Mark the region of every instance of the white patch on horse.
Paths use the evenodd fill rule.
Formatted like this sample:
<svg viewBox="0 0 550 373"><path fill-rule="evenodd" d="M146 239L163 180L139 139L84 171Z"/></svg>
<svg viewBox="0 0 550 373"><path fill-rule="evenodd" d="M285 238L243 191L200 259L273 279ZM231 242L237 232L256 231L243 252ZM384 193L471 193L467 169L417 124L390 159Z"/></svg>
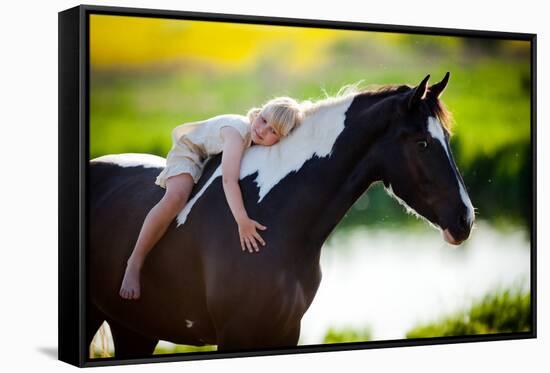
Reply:
<svg viewBox="0 0 550 373"><path fill-rule="evenodd" d="M132 153L123 153L121 154L106 155L90 160L94 162L112 163L117 165L121 167L134 167L141 166L145 168L161 168L165 167L166 163L166 159L155 155L148 154Z"/></svg>
<svg viewBox="0 0 550 373"><path fill-rule="evenodd" d="M291 172L299 170L306 161L316 156L320 158L330 156L334 143L344 128L345 115L355 95L348 95L333 101L327 101L326 106L320 106L310 113L306 115L302 123L289 135L274 145L269 147L257 145L251 147L246 150L241 162L240 179L258 172L255 181L259 188L259 196L258 203L285 177ZM187 204L177 217L178 226L185 222L189 213L196 202L215 179L221 175L221 166L219 166L204 185Z"/></svg>
<svg viewBox="0 0 550 373"><path fill-rule="evenodd" d="M452 166L450 154L445 139L442 126L440 122L434 117L428 117L428 124L427 128L433 138L439 140L439 141L444 149ZM459 192L462 200L464 204L468 210L468 223L471 225L474 219L474 208L468 195L463 184L455 173L459 187Z"/></svg>
<svg viewBox="0 0 550 373"><path fill-rule="evenodd" d="M188 319L184 320L186 321L186 326L187 328L191 328L193 326L194 322L190 320L186 320Z"/></svg>

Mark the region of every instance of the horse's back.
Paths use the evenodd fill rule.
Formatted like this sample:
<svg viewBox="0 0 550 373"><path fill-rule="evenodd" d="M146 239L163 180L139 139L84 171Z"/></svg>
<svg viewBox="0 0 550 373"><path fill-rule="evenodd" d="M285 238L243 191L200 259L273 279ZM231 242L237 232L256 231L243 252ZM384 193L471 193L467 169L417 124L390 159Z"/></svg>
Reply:
<svg viewBox="0 0 550 373"><path fill-rule="evenodd" d="M154 184L155 178L164 166L164 158L151 155L130 153L128 154L121 154L104 156L90 160L90 187L91 207L96 208L94 204L107 195L115 193L118 190L122 190L124 194L136 193L140 196L143 197L153 194L155 199L159 194L162 195L162 189Z"/></svg>
<svg viewBox="0 0 550 373"><path fill-rule="evenodd" d="M130 163L123 153L121 155L102 157L90 161L90 189L89 193L90 201L90 218L92 230L101 228L113 230L112 234L117 234L127 239L127 232L123 228L131 226L135 228L135 224L141 224L147 213L163 197L163 189L154 184L155 178L162 169L159 163L155 164L147 163ZM109 238L114 238L111 234Z"/></svg>

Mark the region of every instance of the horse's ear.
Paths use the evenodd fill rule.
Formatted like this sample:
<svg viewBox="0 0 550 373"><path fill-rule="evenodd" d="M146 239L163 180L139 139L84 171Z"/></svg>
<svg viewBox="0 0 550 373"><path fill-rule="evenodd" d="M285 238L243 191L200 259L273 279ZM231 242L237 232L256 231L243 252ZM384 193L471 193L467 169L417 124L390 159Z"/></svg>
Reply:
<svg viewBox="0 0 550 373"><path fill-rule="evenodd" d="M415 89L408 102L408 108L410 109L414 107L419 104L421 100L425 98L427 90L427 84L430 77L430 75L427 75Z"/></svg>
<svg viewBox="0 0 550 373"><path fill-rule="evenodd" d="M429 88L429 94L435 96L437 99L441 96L447 85L449 80L450 74L448 71L440 82L433 85Z"/></svg>

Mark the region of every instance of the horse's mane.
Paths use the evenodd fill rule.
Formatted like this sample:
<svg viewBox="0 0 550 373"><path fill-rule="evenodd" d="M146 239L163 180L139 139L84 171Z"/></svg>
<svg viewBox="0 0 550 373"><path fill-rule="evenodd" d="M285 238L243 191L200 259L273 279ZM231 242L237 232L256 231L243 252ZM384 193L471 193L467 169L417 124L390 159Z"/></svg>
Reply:
<svg viewBox="0 0 550 373"><path fill-rule="evenodd" d="M304 119L312 115L325 108L330 107L337 105L351 96L356 96L359 92L358 86L360 82L356 82L356 83L344 85L339 90L336 94L331 96L325 91L324 92L326 97L324 98L313 101L311 100L306 100L301 102L302 109L304 114Z"/></svg>
<svg viewBox="0 0 550 373"><path fill-rule="evenodd" d="M325 92L326 97L315 101L307 100L301 102L305 118L315 113L324 108L333 106L343 101L351 96L362 95L373 97L382 98L410 91L414 87L407 85L388 84L379 86L372 86L368 88L359 89L361 81L355 83L343 85L335 95L330 96ZM430 95L426 95L426 102L438 120L450 135L452 128L453 120L451 112L447 109L443 102L437 98Z"/></svg>

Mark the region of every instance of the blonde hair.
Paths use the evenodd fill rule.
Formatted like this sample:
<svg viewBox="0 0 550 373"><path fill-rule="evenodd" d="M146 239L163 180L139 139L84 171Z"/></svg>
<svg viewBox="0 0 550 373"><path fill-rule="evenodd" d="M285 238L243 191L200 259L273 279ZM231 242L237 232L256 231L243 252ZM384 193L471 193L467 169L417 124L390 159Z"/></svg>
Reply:
<svg viewBox="0 0 550 373"><path fill-rule="evenodd" d="M253 108L248 111L247 116L251 124L260 113L261 113L277 132L281 136L286 136L297 126L301 123L304 114L301 105L295 100L289 97L281 96L270 100L260 108Z"/></svg>

